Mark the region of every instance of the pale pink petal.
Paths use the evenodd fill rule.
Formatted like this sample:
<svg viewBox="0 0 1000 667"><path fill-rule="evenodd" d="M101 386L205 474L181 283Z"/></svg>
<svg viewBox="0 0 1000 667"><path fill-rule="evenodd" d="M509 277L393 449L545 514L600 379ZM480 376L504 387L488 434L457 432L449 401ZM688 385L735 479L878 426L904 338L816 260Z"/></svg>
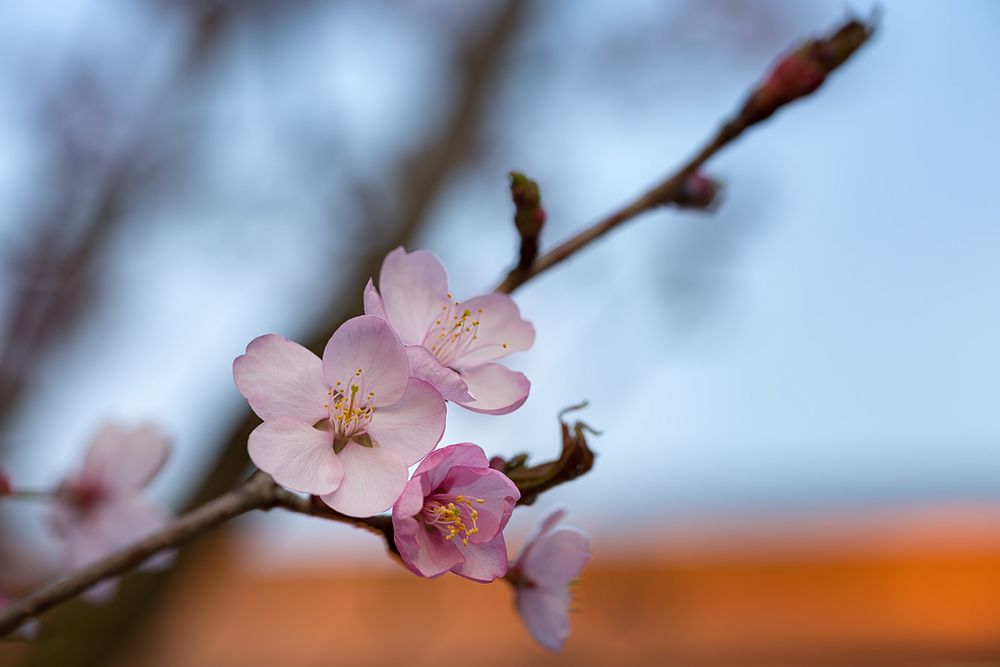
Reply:
<svg viewBox="0 0 1000 667"><path fill-rule="evenodd" d="M378 317L387 321L388 319L382 300L374 286L373 282L370 278L364 290L363 300L364 304L364 314Z"/></svg>
<svg viewBox="0 0 1000 667"><path fill-rule="evenodd" d="M522 373L511 370L499 364L492 363L459 370L475 400L470 402L455 401L461 406L476 412L499 415L514 411L526 401L530 390L530 383Z"/></svg>
<svg viewBox="0 0 1000 667"><path fill-rule="evenodd" d="M490 582L499 577L503 577L508 572L508 559L503 534L499 533L491 542L461 547L465 562L453 567L452 571L459 575L476 581L485 583Z"/></svg>
<svg viewBox="0 0 1000 667"><path fill-rule="evenodd" d="M474 399L469 393L466 383L456 371L440 363L435 355L420 344L406 347L407 354L410 362L410 370L411 376L428 382L441 394L444 399L455 402L469 402Z"/></svg>
<svg viewBox="0 0 1000 667"><path fill-rule="evenodd" d="M402 559L409 569L420 576L429 577L439 576L463 562L463 556L454 542L444 540L442 535L436 530L429 531L424 524L413 518L405 519L397 523L394 517L394 538Z"/></svg>
<svg viewBox="0 0 1000 667"><path fill-rule="evenodd" d="M389 253L382 264L379 280L379 291L389 320L406 344L421 344L430 326L441 310L449 302L446 272L439 260L428 251L420 249L407 254L401 246Z"/></svg>
<svg viewBox="0 0 1000 667"><path fill-rule="evenodd" d="M523 562L527 559L528 555L534 544L542 535L552 530L566 515L566 510L563 508L554 508L542 514L532 532L526 540L518 562Z"/></svg>
<svg viewBox="0 0 1000 667"><path fill-rule="evenodd" d="M470 543L479 544L490 541L503 529L510 517L520 493L515 484L501 472L488 468L456 467L449 471L443 485L447 490L447 495L452 497L460 495L469 498L479 498L485 501L474 505L478 511L477 527L479 531L471 536Z"/></svg>
<svg viewBox="0 0 1000 667"><path fill-rule="evenodd" d="M410 377L408 360L402 343L387 321L377 317L365 315L346 320L335 332L327 344L323 356L323 369L328 387L342 386L346 389L352 382L360 387L359 395L365 397L371 390L375 394L372 402L376 407L396 403L405 391Z"/></svg>
<svg viewBox="0 0 1000 667"><path fill-rule="evenodd" d="M452 360L450 365L457 369L462 369L475 366L496 360L514 352L527 350L533 345L536 331L531 323L521 319L518 307L510 296L500 293L492 293L468 300L459 305L459 309L468 309L479 322L476 338L463 353Z"/></svg>
<svg viewBox="0 0 1000 667"><path fill-rule="evenodd" d="M165 463L170 451L167 439L154 427L148 424L133 428L127 428L114 424L107 424L99 432L90 445L78 478L108 491L119 493L137 491L146 485L159 471Z"/></svg>
<svg viewBox="0 0 1000 667"><path fill-rule="evenodd" d="M451 469L457 466L465 466L477 468L489 468L488 461L483 449L472 443L460 443L437 449L426 456L414 472L414 479L419 475L426 476L429 491L435 491Z"/></svg>
<svg viewBox="0 0 1000 667"><path fill-rule="evenodd" d="M334 492L322 495L322 500L334 509L350 516L361 517L371 516L387 509L395 502L402 492L407 480L407 465L398 453L381 447L364 447L352 441L338 454L344 469L344 477L339 487Z"/></svg>
<svg viewBox="0 0 1000 667"><path fill-rule="evenodd" d="M55 527L55 533L63 541L65 549L65 560L67 568L74 570L88 566L101 558L108 553L108 546L110 542L110 536L106 530L107 526L103 521L91 517L85 518L66 513L62 515L68 519Z"/></svg>
<svg viewBox="0 0 1000 667"><path fill-rule="evenodd" d="M590 538L585 532L572 527L558 527L540 536L522 558L519 566L523 574L538 587L553 589L564 589L572 580L576 579L589 559Z"/></svg>
<svg viewBox="0 0 1000 667"><path fill-rule="evenodd" d="M117 592L120 582L120 578L116 577L117 578L107 579L99 582L84 591L80 596L88 603L94 605L104 605L111 601L114 596Z"/></svg>
<svg viewBox="0 0 1000 667"><path fill-rule="evenodd" d="M536 588L518 588L517 593L517 607L520 615L532 635L539 644L553 651L560 651L570 633L569 613L570 595L566 589L552 590L534 587Z"/></svg>
<svg viewBox="0 0 1000 667"><path fill-rule="evenodd" d="M394 404L376 409L367 431L378 447L394 451L400 455L407 466L415 464L437 445L444 433L446 412L445 402L437 391L426 382L411 378L403 397Z"/></svg>
<svg viewBox="0 0 1000 667"><path fill-rule="evenodd" d="M311 424L329 415L327 408L322 407L328 398L321 360L304 347L277 334L267 334L254 339L247 347L246 353L236 358L233 364L233 373L236 386L258 416L265 420L281 417L292 417Z"/></svg>
<svg viewBox="0 0 1000 667"><path fill-rule="evenodd" d="M317 495L331 492L337 488L344 475L344 469L333 449L333 434L328 431L321 431L308 424L289 418L281 418L264 422L251 433L248 440L248 451L251 459L256 466L273 477L279 484L296 491Z"/></svg>
<svg viewBox="0 0 1000 667"><path fill-rule="evenodd" d="M126 547L163 528L171 522L171 515L164 509L138 494L106 503L102 509L102 519L105 523L112 551Z"/></svg>
<svg viewBox="0 0 1000 667"><path fill-rule="evenodd" d="M422 510L425 496L424 483L425 480L421 477L414 476L405 485L398 499L394 502L392 510L393 519L412 518Z"/></svg>

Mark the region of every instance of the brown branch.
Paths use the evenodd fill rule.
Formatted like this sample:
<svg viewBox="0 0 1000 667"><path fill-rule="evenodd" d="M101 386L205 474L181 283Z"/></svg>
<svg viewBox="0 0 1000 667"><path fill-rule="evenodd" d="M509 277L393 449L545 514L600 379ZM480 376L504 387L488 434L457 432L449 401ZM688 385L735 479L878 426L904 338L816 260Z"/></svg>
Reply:
<svg viewBox="0 0 1000 667"><path fill-rule="evenodd" d="M578 233L537 259L527 269L516 265L495 289L500 292L510 293L531 279L558 264L625 222L658 207L673 204L684 197L685 181L719 151L735 140L748 128L771 116L777 109L816 90L830 73L839 67L868 40L875 30L875 25L851 18L828 37L808 41L778 61L772 72L748 97L742 106L691 159L665 180L610 215Z"/></svg>

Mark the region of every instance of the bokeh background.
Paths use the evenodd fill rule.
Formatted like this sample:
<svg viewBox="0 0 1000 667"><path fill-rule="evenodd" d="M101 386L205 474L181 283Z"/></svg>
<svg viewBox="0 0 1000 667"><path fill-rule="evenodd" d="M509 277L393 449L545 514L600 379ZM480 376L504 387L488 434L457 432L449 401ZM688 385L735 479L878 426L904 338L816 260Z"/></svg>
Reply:
<svg viewBox="0 0 1000 667"><path fill-rule="evenodd" d="M451 409L445 442L475 441L491 453L551 457L559 450L558 410L586 398L592 405L578 416L605 433L591 441L599 456L594 472L517 513L509 531L515 548L541 511L559 505L594 537L594 558L579 587L575 631L561 657L536 647L517 621L506 586L417 580L384 556L379 540L348 527L282 514L246 518L182 553L170 573L130 575L114 603L96 609L77 602L46 617L39 643L0 645L3 665L161 665L498 664L994 664L1000 660L1000 235L995 194L1000 6L991 1L884 1L876 39L814 95L784 110L712 161L707 171L725 182L724 202L712 213L663 210L638 219L516 293L538 332L535 348L510 359L533 380L531 399L517 412L498 418ZM179 512L224 491L247 473L246 434L255 424L231 380L231 362L254 336L273 331L320 347L339 322L360 311L361 288L390 248L427 247L445 261L456 295L470 297L497 283L517 253L506 173L519 168L540 182L549 218L542 242L550 246L657 181L696 149L782 51L844 18L843 2L764 0L494 1L14 0L0 9L0 461L24 487L49 488L77 462L88 439L106 419L157 422L174 437L174 455L152 493ZM0 590L16 595L57 572L43 507L21 502L0 506Z"/></svg>

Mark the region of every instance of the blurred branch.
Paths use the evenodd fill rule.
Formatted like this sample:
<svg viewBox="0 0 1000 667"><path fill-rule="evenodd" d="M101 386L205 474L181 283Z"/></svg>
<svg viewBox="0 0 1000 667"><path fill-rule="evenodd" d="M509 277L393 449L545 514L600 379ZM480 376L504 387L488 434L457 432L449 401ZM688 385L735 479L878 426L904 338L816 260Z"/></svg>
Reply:
<svg viewBox="0 0 1000 667"><path fill-rule="evenodd" d="M497 291L510 293L529 280L563 261L623 223L657 207L679 203L687 205L691 195L689 178L696 175L699 168L718 152L736 139L748 128L769 117L784 105L814 92L834 70L838 68L870 38L875 29L874 23L851 18L826 37L808 40L780 59L764 81L750 93L743 105L731 119L723 124L698 153L672 175L653 188L602 220L578 233L547 253L539 257L526 269L520 266L514 267L497 287Z"/></svg>
<svg viewBox="0 0 1000 667"><path fill-rule="evenodd" d="M62 172L56 201L39 214L38 219L27 221L23 227L34 230L26 250L12 256L12 278L4 282L14 286L5 327L0 339L0 428L5 427L27 389L29 372L37 366L51 344L68 336L86 313L93 309L93 271L110 239L124 220L122 213L149 144L160 139L151 127L182 86L200 71L217 45L226 15L217 7L207 6L191 15L191 36L187 51L167 82L146 101L143 113L134 114L139 120L123 144L103 162L79 144L99 143L103 146L114 143L100 135L103 128L86 126L82 129L65 122L54 127L59 143L55 160ZM53 125L63 120L66 105L80 106L89 89L79 90L86 71L82 69L67 79L66 90L57 90L46 114ZM105 122L105 113L95 113L96 123ZM121 98L123 92L117 89L110 97Z"/></svg>

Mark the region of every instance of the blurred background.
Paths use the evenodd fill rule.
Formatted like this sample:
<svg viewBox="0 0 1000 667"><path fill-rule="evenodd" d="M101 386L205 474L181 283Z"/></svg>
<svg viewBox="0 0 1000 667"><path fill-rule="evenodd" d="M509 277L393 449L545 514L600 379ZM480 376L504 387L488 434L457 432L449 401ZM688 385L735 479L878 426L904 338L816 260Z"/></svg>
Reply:
<svg viewBox="0 0 1000 667"><path fill-rule="evenodd" d="M509 360L533 380L531 399L511 416L492 417L451 409L445 443L474 440L490 453L552 457L559 449L558 410L590 399L580 418L605 432L590 442L599 455L594 472L515 514L508 533L515 550L541 511L559 505L594 538L594 557L579 587L573 634L561 656L536 647L516 617L506 585L482 586L453 577L420 581L384 556L381 541L345 526L286 514L247 517L184 551L169 573L131 575L108 606L68 605L45 617L40 642L0 644L3 665L431 665L460 660L482 664L996 664L1000 659L1000 261L995 192L1000 4L885 0L877 38L814 95L780 112L711 162L707 172L725 182L724 202L713 214L664 210L642 217L520 290L515 297L538 331L536 347ZM393 246L428 247L445 262L457 297L471 297L495 285L517 256L506 172L519 168L540 182L548 218L542 244L549 247L659 180L690 155L788 47L844 18L842 1L631 0L619 2L272 0L15 0L0 9L0 461L22 487L49 488L80 459L87 441L107 419L157 422L174 437L174 455L151 492L179 513L223 492L247 474L246 435L257 423L231 382L231 361L260 333L278 332L319 349L341 320L360 312L361 288ZM58 571L42 505L6 503L0 507L0 591L16 596Z"/></svg>

